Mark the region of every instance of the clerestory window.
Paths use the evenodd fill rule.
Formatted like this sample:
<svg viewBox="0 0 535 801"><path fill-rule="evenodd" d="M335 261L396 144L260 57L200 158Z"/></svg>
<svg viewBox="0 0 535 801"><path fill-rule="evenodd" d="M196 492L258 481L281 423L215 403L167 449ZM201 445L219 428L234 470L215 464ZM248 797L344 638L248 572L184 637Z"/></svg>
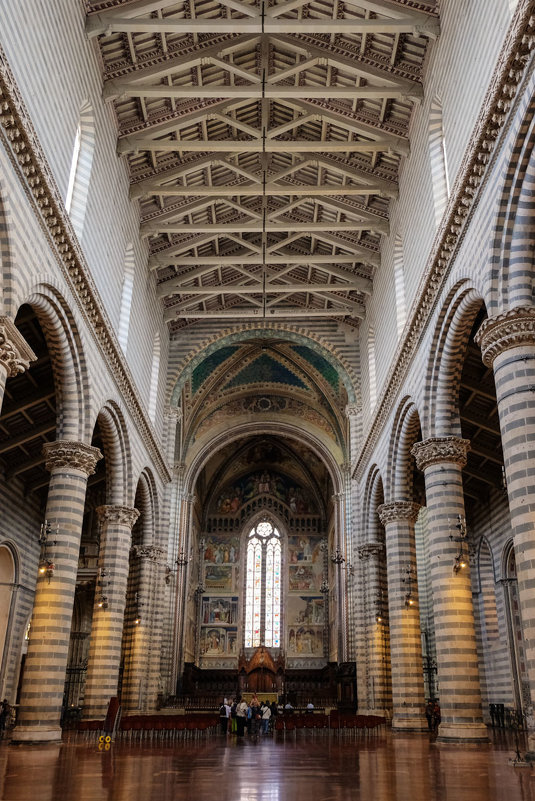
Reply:
<svg viewBox="0 0 535 801"><path fill-rule="evenodd" d="M281 545L279 532L269 521L262 521L251 530L248 536L246 574L245 635L245 647L256 647L261 646L280 648L281 616Z"/></svg>

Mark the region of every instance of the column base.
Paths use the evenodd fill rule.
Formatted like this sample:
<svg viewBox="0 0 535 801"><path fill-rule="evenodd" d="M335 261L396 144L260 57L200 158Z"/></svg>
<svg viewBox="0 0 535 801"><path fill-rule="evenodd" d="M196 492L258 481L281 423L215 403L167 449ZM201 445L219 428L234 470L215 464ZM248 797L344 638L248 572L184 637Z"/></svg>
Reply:
<svg viewBox="0 0 535 801"><path fill-rule="evenodd" d="M490 741L488 736L487 727L482 723L473 723L469 724L455 723L441 723L439 729L436 743L487 743Z"/></svg>
<svg viewBox="0 0 535 801"><path fill-rule="evenodd" d="M11 744L45 744L60 743L62 740L62 730L60 726L52 726L44 727L16 727L13 731L11 739Z"/></svg>
<svg viewBox="0 0 535 801"><path fill-rule="evenodd" d="M407 715L407 713L398 715L394 712L392 720L392 731L400 733L408 732L415 733L429 733L429 729L426 718L422 714Z"/></svg>

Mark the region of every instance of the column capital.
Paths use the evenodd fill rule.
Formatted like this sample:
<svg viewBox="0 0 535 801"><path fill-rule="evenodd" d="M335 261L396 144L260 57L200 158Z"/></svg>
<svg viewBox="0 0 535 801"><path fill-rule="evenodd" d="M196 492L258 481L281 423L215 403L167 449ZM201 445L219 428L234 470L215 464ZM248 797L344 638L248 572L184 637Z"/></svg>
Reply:
<svg viewBox="0 0 535 801"><path fill-rule="evenodd" d="M163 560L166 556L166 550L156 545L133 545L131 551L136 558L145 559L156 562Z"/></svg>
<svg viewBox="0 0 535 801"><path fill-rule="evenodd" d="M515 347L524 345L531 346L535 345L535 306L514 308L502 314L484 320L474 338L476 343L481 347L483 361L486 366L492 367L495 358L503 352Z"/></svg>
<svg viewBox="0 0 535 801"><path fill-rule="evenodd" d="M126 526L131 529L139 517L140 513L137 509L123 506L103 505L96 508L99 522L102 523L109 522L113 524L122 525Z"/></svg>
<svg viewBox="0 0 535 801"><path fill-rule="evenodd" d="M357 552L359 560L367 560L371 557L376 557L380 555L384 550L384 544L378 541L370 541L357 548Z"/></svg>
<svg viewBox="0 0 535 801"><path fill-rule="evenodd" d="M346 492L337 492L339 493L335 493L331 496L333 501L334 502L339 502L344 500L346 496Z"/></svg>
<svg viewBox="0 0 535 801"><path fill-rule="evenodd" d="M8 377L12 377L23 372L29 368L30 362L35 361L37 357L17 328L12 320L5 316L0 316L0 365L3 365L7 372Z"/></svg>
<svg viewBox="0 0 535 801"><path fill-rule="evenodd" d="M432 437L414 444L411 450L411 454L415 457L417 468L423 472L430 466L446 462L459 464L463 468L467 462L467 454L470 449L470 441L459 437L451 436L445 437Z"/></svg>
<svg viewBox="0 0 535 801"><path fill-rule="evenodd" d="M177 407L167 405L164 410L164 416L170 419L179 420L181 416L181 410Z"/></svg>
<svg viewBox="0 0 535 801"><path fill-rule="evenodd" d="M355 417L360 414L362 410L362 406L357 403L348 403L345 408L345 413L347 418Z"/></svg>
<svg viewBox="0 0 535 801"><path fill-rule="evenodd" d="M415 522L421 507L419 504L405 501L395 501L390 503L380 505L377 511L382 524L385 526L392 522L405 521Z"/></svg>
<svg viewBox="0 0 535 801"><path fill-rule="evenodd" d="M56 440L55 442L45 443L43 446L42 451L45 458L45 467L50 473L53 469L65 467L85 472L87 476L92 475L95 471L97 462L103 457L100 449L87 445L83 442L73 441Z"/></svg>

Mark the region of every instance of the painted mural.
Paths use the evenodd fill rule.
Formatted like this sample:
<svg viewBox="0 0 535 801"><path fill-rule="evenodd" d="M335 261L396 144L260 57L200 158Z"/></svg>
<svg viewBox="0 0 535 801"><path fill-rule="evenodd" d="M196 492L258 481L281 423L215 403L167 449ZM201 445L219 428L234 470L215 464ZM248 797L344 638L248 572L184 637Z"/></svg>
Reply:
<svg viewBox="0 0 535 801"><path fill-rule="evenodd" d="M211 565L207 564L205 567L205 586L207 590L217 589L220 590L227 590L229 591L233 589L233 569L231 565Z"/></svg>
<svg viewBox="0 0 535 801"><path fill-rule="evenodd" d="M313 514L318 513L311 495L306 489L296 485L294 480L284 474L272 471L264 470L251 473L233 484L223 489L219 494L215 503L215 512L219 514L234 514L246 503L261 495L268 494L286 503L295 514Z"/></svg>
<svg viewBox="0 0 535 801"><path fill-rule="evenodd" d="M289 655L302 656L314 656L319 657L323 656L323 628L302 626L300 627L290 627L288 633L288 646L287 651Z"/></svg>
<svg viewBox="0 0 535 801"><path fill-rule="evenodd" d="M296 592L304 591L311 592L319 592L323 576L323 555L320 549L321 538L303 535L293 535L288 537L288 553L289 563L288 572L289 592Z"/></svg>
<svg viewBox="0 0 535 801"><path fill-rule="evenodd" d="M219 597L203 597L201 619L203 625L208 624L215 624L236 625L238 621L238 597L229 598Z"/></svg>
<svg viewBox="0 0 535 801"><path fill-rule="evenodd" d="M205 563L218 564L234 564L238 562L239 558L239 539L236 537L227 537L223 536L211 535L205 542L204 559Z"/></svg>
<svg viewBox="0 0 535 801"><path fill-rule="evenodd" d="M323 596L318 596L314 597L308 596L289 596L286 609L288 625L318 625L322 626L325 622L325 604Z"/></svg>
<svg viewBox="0 0 535 801"><path fill-rule="evenodd" d="M227 628L215 627L204 627L201 629L200 642L200 653L201 657L215 657L223 655L237 655L237 628Z"/></svg>

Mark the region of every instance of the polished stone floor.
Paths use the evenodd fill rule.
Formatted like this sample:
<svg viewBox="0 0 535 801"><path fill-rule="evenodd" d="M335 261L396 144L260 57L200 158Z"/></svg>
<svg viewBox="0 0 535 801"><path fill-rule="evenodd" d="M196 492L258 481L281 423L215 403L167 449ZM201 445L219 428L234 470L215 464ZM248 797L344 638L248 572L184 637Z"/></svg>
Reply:
<svg viewBox="0 0 535 801"><path fill-rule="evenodd" d="M508 760L514 753L510 742L499 739L489 746L436 746L428 737L386 734L370 737L341 737L301 732L284 739L266 738L255 744L246 740L238 745L235 738L219 736L195 741L159 744L113 744L108 751L99 751L95 741L72 739L60 746L37 747L0 745L0 785L1 801L138 801L535 801L535 768L510 767Z"/></svg>

